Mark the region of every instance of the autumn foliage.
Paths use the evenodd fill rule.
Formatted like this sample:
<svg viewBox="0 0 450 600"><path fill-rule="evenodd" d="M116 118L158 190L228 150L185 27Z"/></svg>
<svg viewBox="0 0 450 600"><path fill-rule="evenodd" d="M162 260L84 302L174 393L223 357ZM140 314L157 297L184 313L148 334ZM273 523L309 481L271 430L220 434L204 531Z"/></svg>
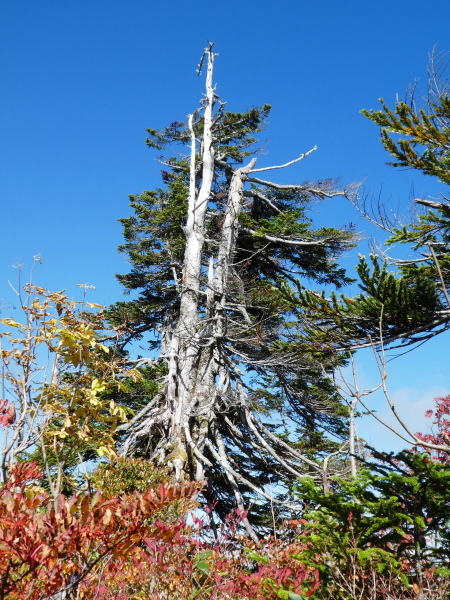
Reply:
<svg viewBox="0 0 450 600"><path fill-rule="evenodd" d="M425 416L432 420L431 432L424 434L425 433L418 434L418 437L425 442L446 448L447 446L448 451L442 450L432 450L434 460L447 464L450 462L450 395L443 397L437 397L434 401L435 405L434 409L426 411Z"/></svg>
<svg viewBox="0 0 450 600"><path fill-rule="evenodd" d="M99 596L109 599L151 598L155 600L166 598L277 598L281 590L310 595L319 583L316 570L301 564L292 556L301 549L298 544L266 541L258 547L250 542L246 547L244 538L231 538L244 514L235 513L221 530L218 539L206 541L208 527L194 515L189 526L184 518L171 515L167 509L174 506L185 514L196 505L193 497L199 492L199 485L194 483L182 486L159 485L156 489L104 499L101 494L77 494L68 499L61 495L55 500L35 484L42 476L35 464L23 463L15 466L8 482L0 491L0 598L15 600L42 600L64 590L74 597L94 599Z"/></svg>
<svg viewBox="0 0 450 600"><path fill-rule="evenodd" d="M1 471L4 483L0 487L0 600L41 600L52 597L123 600L134 598L276 598L281 593L311 593L318 584L317 572L293 559L295 544L268 540L258 545L238 535L246 511L235 511L218 530L198 517L196 500L203 484L172 485L168 470L140 459L119 459L115 452L115 428L125 417L125 409L113 399L126 387L128 381L138 381L140 374L114 351L114 344L104 345L102 338L112 338L120 332L105 332L102 314L94 304L72 301L62 292L53 293L29 284L20 300L22 319L13 315L2 319L0 356L3 368L4 398L0 402L0 424L4 438L1 455ZM86 461L97 461L104 457L96 468L86 466ZM48 364L41 367L42 356L48 356Z"/></svg>
<svg viewBox="0 0 450 600"><path fill-rule="evenodd" d="M160 485L159 489L104 500L101 494L77 494L68 499L61 495L55 500L32 482L43 476L34 464L23 463L15 466L7 483L0 491L0 597L13 600L46 598L62 590L75 590L82 582L98 581L98 570L103 571L110 561L122 561L141 543L173 544L180 541L183 524L166 518L164 524L156 518L167 506L176 502L183 502L186 510L192 505L192 497L198 490L198 484L174 487Z"/></svg>
<svg viewBox="0 0 450 600"><path fill-rule="evenodd" d="M119 458L115 451L115 429L124 417L124 409L113 399L130 381L137 382L141 374L101 341L106 335L101 312L89 312L59 292L55 294L29 285L24 322L6 317L1 353L7 398L0 400L0 423L5 439L1 456L4 482L0 488L0 600L84 599L127 600L303 600L367 600L445 598L447 579L426 564L418 581L409 524L427 516L430 501L422 502L420 515L416 512L422 477L408 472L396 476L395 491L405 493L400 516L390 492L370 498L370 486L380 485L380 478L358 476L346 500L344 483L335 482L336 492L324 499L322 490L296 491L311 503L316 493L318 505L329 506L327 513L315 513L305 520L278 521L276 529L256 543L242 534L247 511L235 509L222 524L215 521L213 508L197 503L203 483L175 484L168 468L139 458ZM435 444L448 444L449 398L439 398L434 412L434 430L422 439ZM379 546L377 533L366 543L367 532L376 525L372 515L379 515L380 532L397 531L398 545ZM436 485L444 485L445 452L425 459L439 471ZM39 359L44 347L52 358L50 377L42 381ZM445 494L432 493L442 526L446 505ZM358 538L355 520L347 532L343 524L359 511L365 523ZM398 561L395 552L400 546L407 549ZM446 538L441 526L439 537L443 549Z"/></svg>

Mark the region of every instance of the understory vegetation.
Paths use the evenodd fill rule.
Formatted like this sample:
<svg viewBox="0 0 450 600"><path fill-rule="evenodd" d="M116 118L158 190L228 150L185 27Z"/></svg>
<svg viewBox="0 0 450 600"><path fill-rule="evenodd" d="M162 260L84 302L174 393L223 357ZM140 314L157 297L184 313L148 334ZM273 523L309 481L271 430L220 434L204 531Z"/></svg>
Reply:
<svg viewBox="0 0 450 600"><path fill-rule="evenodd" d="M409 430L389 398L385 355L391 347L419 344L450 328L450 198L414 200L426 210L413 223L399 223L365 209L357 184L342 186L329 178L292 184L269 180L261 173L287 169L317 150L310 149L280 165L265 166L257 144L271 106L265 105L242 113L228 112L213 83L215 54L211 43L200 59L199 72L206 71L205 94L186 122L175 121L163 130L148 129L147 145L160 153L162 187L131 196L132 216L122 219L125 241L121 248L132 268L117 277L131 297L105 308L89 302L89 286L83 286L80 302L30 283L17 291L17 307L1 319L0 348L2 391L0 402L0 600L84 599L149 600L442 600L450 598L450 395L437 399L424 418L423 434ZM381 129L381 141L396 165L415 169L450 184L450 92L438 76L442 58L434 57L427 98L418 106L414 94L390 108L382 101L380 111L361 111ZM404 451L384 454L357 436L358 416L371 411L356 380L344 382L336 374L351 372L358 348L372 346L380 368L380 387L398 421L395 430L404 442ZM345 198L388 233L387 244L406 244L416 252L414 260L400 260L386 255L361 258L354 274L342 269L339 258L361 241L352 226L314 226L312 208L335 197ZM350 297L342 291L357 278L361 292Z"/></svg>

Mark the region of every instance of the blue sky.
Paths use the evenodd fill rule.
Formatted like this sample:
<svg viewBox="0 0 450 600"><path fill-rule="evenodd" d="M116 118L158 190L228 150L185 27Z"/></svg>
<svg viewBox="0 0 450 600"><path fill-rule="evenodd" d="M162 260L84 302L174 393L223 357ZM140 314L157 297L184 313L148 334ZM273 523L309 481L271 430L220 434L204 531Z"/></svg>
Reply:
<svg viewBox="0 0 450 600"><path fill-rule="evenodd" d="M70 295L79 293L76 284L89 283L97 286L90 299L105 305L121 298L121 290L113 274L127 271L127 264L115 249L122 240L118 218L130 215L127 195L160 185L159 165L144 143L146 127L161 127L175 120L183 120L196 106L204 85L194 71L207 40L215 41L218 54L216 73L217 89L230 110L243 110L266 102L274 106L263 140L270 142L259 166L283 163L317 144L318 152L281 175L285 182L337 176L345 183L366 178L365 190L388 201L388 207L406 206L414 189L415 196L439 195L440 189L432 179L387 167L376 127L359 114L360 108L376 108L379 96L391 104L419 77L425 86L427 58L436 42L442 50L450 50L450 5L447 0L429 2L380 0L376 3L311 1L246 2L208 3L195 1L105 0L17 0L3 3L0 15L0 48L2 159L0 169L0 198L3 220L0 248L0 297L5 303L12 302L7 280L16 281L17 272L12 265L23 264L25 276L36 254L44 261L36 271L35 282L54 290L67 289ZM441 337L391 364L392 390L419 423L425 405L435 395L450 392L446 339ZM337 227L355 221L362 232L384 238L359 219L352 207L339 200L315 207L317 220ZM364 386L375 378L371 359L361 357L359 367ZM344 262L350 269L357 259L351 255ZM368 253L365 241L359 251Z"/></svg>

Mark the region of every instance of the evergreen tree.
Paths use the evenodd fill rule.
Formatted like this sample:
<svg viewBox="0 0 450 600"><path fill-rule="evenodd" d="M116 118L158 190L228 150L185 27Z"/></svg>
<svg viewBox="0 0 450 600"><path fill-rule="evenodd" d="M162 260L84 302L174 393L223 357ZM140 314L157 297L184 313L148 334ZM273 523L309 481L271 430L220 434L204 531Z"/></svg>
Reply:
<svg viewBox="0 0 450 600"><path fill-rule="evenodd" d="M431 460L428 454L405 451L394 454L383 454L372 449L371 461L364 464L357 477L345 481L339 479L333 480L332 491L326 495L308 477L300 480L298 491L309 503L302 539L305 544L305 549L299 558L310 561L322 572L321 581L324 593L338 581L336 574L342 573L351 580L359 579L358 583L364 591L364 578L368 577L370 570L380 573L394 573L396 578L406 576L422 590L426 569L435 568L443 574L448 572L450 555L449 534L449 514L450 470L448 466Z"/></svg>
<svg viewBox="0 0 450 600"><path fill-rule="evenodd" d="M256 168L256 134L262 131L270 106L266 105L241 113L228 112L216 94L212 78L215 55L211 45L205 50L199 69L206 67L206 94L186 123L175 121L161 131L149 128L148 146L159 151L178 145L186 149L161 158L163 187L131 198L133 216L123 219L125 242L120 248L133 267L130 273L117 276L127 291L139 291L138 298L112 306L108 315L115 324L126 322L128 341L145 336L150 349L159 352L151 367L159 373L159 389L135 402L136 415L127 423L118 427L122 454L146 457L172 468L177 478L208 479L207 498L220 500L219 510L224 514L231 508L230 492L239 508L245 508L247 495L257 493L274 503L284 501L266 490L268 485L275 489L281 481L309 472L321 477L321 458L345 433L346 412L327 376L342 359L334 350L331 337L325 343L307 344L307 322L287 293L290 283L342 286L350 281L335 259L355 243L355 233L345 228L314 228L305 211L311 203L328 197L353 195L355 188L339 189L332 180L285 185L259 178L262 172L288 166L305 158L312 150L282 166Z"/></svg>
<svg viewBox="0 0 450 600"><path fill-rule="evenodd" d="M397 270L389 268L387 262L372 255L369 262L363 256L357 268L360 279L361 294L353 298L342 297L320 298L303 293L303 303L311 318L315 319L318 327L330 327L342 334L341 341L343 345L356 347L383 339L385 344L401 340L403 344L414 344L428 339L450 327L450 199L443 194L440 201L420 198L413 200L417 205L426 207L427 211L411 223L404 225L389 219L381 210L377 216L361 207L369 219L389 233L386 245L408 243L417 253L413 260L398 260L391 258ZM397 167L416 169L435 178L444 185L450 185L450 89L443 77L443 56L432 58L428 97L422 109L417 107L413 91L405 101L397 101L393 110L381 99L382 110L362 110L362 114L381 128L381 140L384 147L394 160L388 164Z"/></svg>
<svg viewBox="0 0 450 600"><path fill-rule="evenodd" d="M450 326L450 302L448 293L450 284L450 257L449 252L450 206L449 199L443 195L440 202L427 199L415 199L415 203L426 207L428 211L416 221L404 226L394 225L387 243L407 243L420 252L417 260L399 262L399 277L395 279L384 271L375 269L370 277L367 268L364 273L365 291L380 303L392 302L397 295L397 314L392 313L383 317L388 327L387 336L400 336L411 342L423 340ZM428 100L423 108L418 109L412 95L409 102L396 102L394 112L381 100L382 111L361 111L365 116L381 127L381 140L385 149L395 160L389 163L395 167L403 167L416 169L446 185L450 184L450 106L449 87L441 85L432 64Z"/></svg>

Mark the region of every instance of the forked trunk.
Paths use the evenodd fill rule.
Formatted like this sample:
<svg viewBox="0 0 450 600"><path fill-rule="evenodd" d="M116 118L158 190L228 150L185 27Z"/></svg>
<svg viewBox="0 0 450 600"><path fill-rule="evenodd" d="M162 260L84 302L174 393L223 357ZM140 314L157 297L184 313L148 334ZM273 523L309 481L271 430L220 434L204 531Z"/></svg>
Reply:
<svg viewBox="0 0 450 600"><path fill-rule="evenodd" d="M290 432L278 436L276 428L265 417L278 409L260 410L258 400L251 399L246 387L245 370L272 374L283 394L287 413L292 414L292 431L297 428L297 412L304 401L302 388L297 389L292 374L304 369L305 373L316 372L321 378L323 369L316 359L304 357L300 352L278 352L273 340L296 339L283 325L283 311L289 312L289 301L283 299L280 282L295 279L290 273L304 274L311 260L311 271L339 273L332 260L337 253L351 245L351 234L337 230L326 230L323 236L309 233L301 212L307 199L347 195L348 191L333 189L329 179L317 184L283 185L255 178L254 173L286 167L307 157L314 149L281 166L255 169L256 158L243 162L252 152L252 132L262 130L259 124L268 107L244 113L225 113L213 87L214 55L211 44L201 60L207 62L206 89L201 111L193 112L180 134L174 123L166 137L151 129L156 148L163 139L190 144L190 157L169 163L186 186L186 165L189 164L189 188L186 218L183 233L184 253L181 266L179 259L164 264L166 274L172 269L175 275L158 280L153 289L176 289L177 300L166 312L161 330L161 362L165 361L168 369L165 384L140 412L116 430L128 432L121 451L125 454L139 453L172 467L177 481L187 477L210 482L215 477L225 494L233 494L238 509L245 510L244 494L257 494L272 504L287 506L289 502L275 498L258 479L258 473L272 472L277 481L302 476L306 469L321 477L322 465L304 455L289 439ZM318 403L317 409L327 415L328 405ZM257 538L246 519L244 523L251 537ZM156 261L160 260L162 244L157 243ZM170 255L170 239L165 237L165 247ZM288 308L279 308L277 302L284 303ZM259 270L259 259L265 268ZM220 109L213 111L216 101Z"/></svg>

